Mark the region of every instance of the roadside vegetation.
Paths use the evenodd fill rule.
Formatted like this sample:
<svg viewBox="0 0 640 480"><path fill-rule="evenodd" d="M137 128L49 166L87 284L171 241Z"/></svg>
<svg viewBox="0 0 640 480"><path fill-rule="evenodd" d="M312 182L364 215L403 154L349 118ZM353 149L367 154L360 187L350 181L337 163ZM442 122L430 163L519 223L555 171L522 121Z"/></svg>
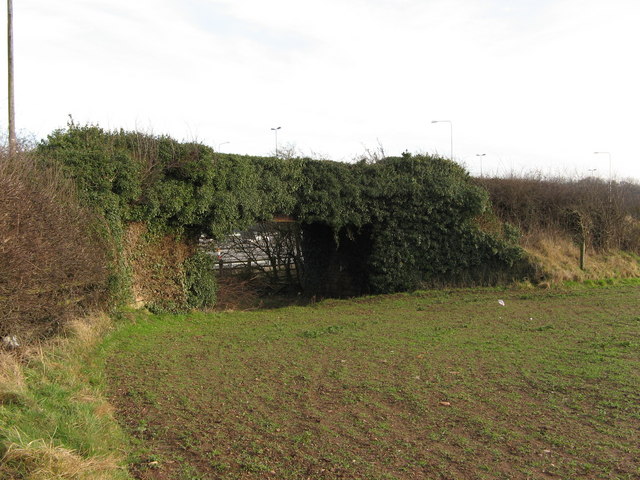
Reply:
<svg viewBox="0 0 640 480"><path fill-rule="evenodd" d="M54 167L42 167L26 152L15 158L0 158L0 313L0 337L16 336L18 343L28 344L31 340L46 337L59 332L65 322L93 308L105 308L109 302L108 293L109 273L107 264L110 252L110 244L100 232L104 227L91 209L81 206L77 199L75 185Z"/></svg>
<svg viewBox="0 0 640 480"><path fill-rule="evenodd" d="M113 257L113 250L104 235L105 225L94 211L78 202L74 183L53 166L45 167L39 164L27 150L14 157L0 156L0 480L99 479L126 479L128 475L122 461L125 438L112 415L112 409L104 398L101 372L95 368L93 350L113 321L104 313L94 313L111 307L109 262Z"/></svg>
<svg viewBox="0 0 640 480"><path fill-rule="evenodd" d="M488 178L476 179L489 193L493 210L501 222L507 222L517 228L520 233L520 244L538 265L540 282L545 284L611 278L639 277L640 273L640 185L630 181L609 182L594 178L572 179L531 175L526 177Z"/></svg>
<svg viewBox="0 0 640 480"><path fill-rule="evenodd" d="M112 319L102 314L68 322L55 339L26 348L21 348L18 355L0 351L0 479L5 480L125 480L130 478L125 464L127 439L113 417L113 407L106 401L103 367L96 363L95 348L112 325Z"/></svg>

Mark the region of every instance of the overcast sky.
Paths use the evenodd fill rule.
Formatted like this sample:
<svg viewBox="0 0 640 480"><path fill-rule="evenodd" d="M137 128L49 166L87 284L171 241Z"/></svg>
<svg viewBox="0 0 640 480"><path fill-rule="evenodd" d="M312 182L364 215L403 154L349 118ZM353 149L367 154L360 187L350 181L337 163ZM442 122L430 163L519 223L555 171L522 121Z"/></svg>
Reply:
<svg viewBox="0 0 640 480"><path fill-rule="evenodd" d="M17 129L42 139L54 129L65 127L69 113L78 123L96 123L107 129L134 129L170 135L179 140L197 140L225 152L272 155L275 142L273 127L282 127L278 134L279 145L293 145L303 154L347 161L382 144L387 155L398 155L404 150L450 155L450 135L452 126L454 160L464 163L473 174L479 174L481 158L484 175L533 172L580 176L595 174L608 179L609 156L594 151L610 152L614 177L640 179L640 0L90 0L14 0L14 26ZM1 100L0 107L6 112L7 100ZM6 129L6 113L0 123Z"/></svg>

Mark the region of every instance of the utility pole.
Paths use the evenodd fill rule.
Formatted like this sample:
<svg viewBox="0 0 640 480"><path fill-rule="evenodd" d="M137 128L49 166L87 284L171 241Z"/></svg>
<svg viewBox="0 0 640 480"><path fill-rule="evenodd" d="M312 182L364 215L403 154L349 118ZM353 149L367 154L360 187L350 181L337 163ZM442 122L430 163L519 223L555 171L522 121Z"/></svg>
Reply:
<svg viewBox="0 0 640 480"><path fill-rule="evenodd" d="M12 157L16 154L17 148L17 141L15 127L15 115L14 92L14 79L13 56L13 11L12 0L7 0L7 13L8 53L8 100L9 146L9 156Z"/></svg>

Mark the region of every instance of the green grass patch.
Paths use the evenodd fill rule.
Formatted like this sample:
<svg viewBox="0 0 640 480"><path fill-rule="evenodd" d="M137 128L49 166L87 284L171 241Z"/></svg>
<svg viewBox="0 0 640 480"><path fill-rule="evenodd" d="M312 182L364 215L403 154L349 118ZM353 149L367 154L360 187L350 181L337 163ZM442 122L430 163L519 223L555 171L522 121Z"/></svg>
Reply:
<svg viewBox="0 0 640 480"><path fill-rule="evenodd" d="M7 354L0 355L0 480L47 480L51 479L96 480L125 480L131 478L124 466L123 448L127 443L126 437L113 418L112 408L105 400L103 368L94 355L94 343L100 335L107 320L103 317L100 322L103 326L75 324L82 338L71 332L71 337L45 346L39 351L27 352L21 361Z"/></svg>
<svg viewBox="0 0 640 480"><path fill-rule="evenodd" d="M636 283L555 289L475 289L428 291L343 301L330 299L310 307L293 307L267 311L180 315L136 314L135 321L112 335L103 345L112 401L138 448L131 459L134 472L142 478L189 478L252 479L355 478L378 479L442 478L596 478L631 479L640 476L640 447L636 441L640 423L640 291Z"/></svg>

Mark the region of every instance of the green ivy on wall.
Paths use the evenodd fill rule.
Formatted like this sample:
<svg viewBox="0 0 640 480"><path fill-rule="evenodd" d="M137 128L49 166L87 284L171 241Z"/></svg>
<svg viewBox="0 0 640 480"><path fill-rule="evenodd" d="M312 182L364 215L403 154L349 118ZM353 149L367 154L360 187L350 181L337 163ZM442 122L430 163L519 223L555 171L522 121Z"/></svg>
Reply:
<svg viewBox="0 0 640 480"><path fill-rule="evenodd" d="M169 138L124 131L108 132L96 126L79 126L72 123L66 129L53 132L36 150L43 161L57 165L77 183L81 199L105 218L111 236L121 248L124 226L129 222L143 222L151 234L179 234L192 243L202 234L217 238L280 214L295 215L304 233L305 281L309 294L321 290L331 276L338 290L351 288L355 293L399 291L418 287L421 283L474 277L481 270L505 271L522 262L523 252L510 238L481 231L474 220L489 208L487 191L471 182L468 172L454 162L435 156L414 156L407 154L370 163L360 162L353 164L307 159L282 159L217 153L207 146L191 142L181 143ZM202 273L205 262L195 259L186 263L186 297L190 307L204 307L215 301L215 288L210 277ZM126 267L115 261L117 276L126 277ZM118 283L126 287L126 278Z"/></svg>
<svg viewBox="0 0 640 480"><path fill-rule="evenodd" d="M306 282L311 288L330 289L326 293L344 290L344 272L360 271L360 283L356 288L361 293L379 293L415 289L425 282L434 283L490 283L504 275L497 275L512 270L514 276L529 274L523 266L524 254L513 238L491 235L480 230L475 219L489 209L488 192L472 183L466 170L449 160L438 157L405 155L401 157L387 158L372 164L363 162L355 164L309 161L305 163L304 182L300 190L297 215L307 233L317 238L303 242L306 264L309 256L321 256L325 261L314 261L305 268ZM318 224L330 226L333 236L321 235L306 225ZM357 266L346 264L359 253L366 252ZM367 278L366 285L360 284L363 276Z"/></svg>

